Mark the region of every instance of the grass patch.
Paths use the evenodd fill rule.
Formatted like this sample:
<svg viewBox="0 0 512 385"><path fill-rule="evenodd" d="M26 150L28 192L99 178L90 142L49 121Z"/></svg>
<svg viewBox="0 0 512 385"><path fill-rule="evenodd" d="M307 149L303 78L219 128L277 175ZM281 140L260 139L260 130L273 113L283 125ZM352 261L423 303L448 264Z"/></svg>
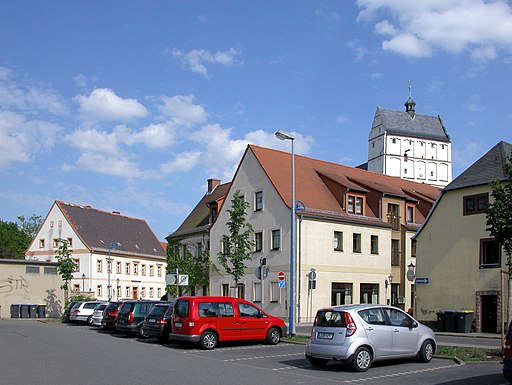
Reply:
<svg viewBox="0 0 512 385"><path fill-rule="evenodd" d="M498 349L488 349L472 347L446 346L441 345L437 346L436 356L449 357L456 357L465 362L492 361L501 361L502 357L502 352ZM282 336L282 342L287 342L301 344L305 344L309 336L297 335L292 337L288 336Z"/></svg>

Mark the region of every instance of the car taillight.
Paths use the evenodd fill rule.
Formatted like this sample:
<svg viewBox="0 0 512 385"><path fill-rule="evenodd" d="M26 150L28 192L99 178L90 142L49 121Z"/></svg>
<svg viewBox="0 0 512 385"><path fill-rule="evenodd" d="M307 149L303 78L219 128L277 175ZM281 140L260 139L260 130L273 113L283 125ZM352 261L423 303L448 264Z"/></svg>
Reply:
<svg viewBox="0 0 512 385"><path fill-rule="evenodd" d="M117 311L110 311L109 310L108 315L112 317L116 317L118 313Z"/></svg>
<svg viewBox="0 0 512 385"><path fill-rule="evenodd" d="M346 325L346 337L352 336L356 331L357 329L356 325L353 320L350 314L348 313L344 313Z"/></svg>
<svg viewBox="0 0 512 385"><path fill-rule="evenodd" d="M129 324L133 323L133 312L130 312L129 314L127 323Z"/></svg>
<svg viewBox="0 0 512 385"><path fill-rule="evenodd" d="M507 357L512 358L512 341L508 339L505 339L503 348L504 346L503 353L506 358Z"/></svg>
<svg viewBox="0 0 512 385"><path fill-rule="evenodd" d="M163 319L162 320L158 320L157 323L158 324L162 325L166 325L167 323L167 321Z"/></svg>

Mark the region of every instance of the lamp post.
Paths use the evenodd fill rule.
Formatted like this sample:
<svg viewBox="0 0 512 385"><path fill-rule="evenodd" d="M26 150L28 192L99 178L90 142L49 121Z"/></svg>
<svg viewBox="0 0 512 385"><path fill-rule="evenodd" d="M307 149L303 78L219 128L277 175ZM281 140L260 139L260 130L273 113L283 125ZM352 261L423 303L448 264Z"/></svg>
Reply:
<svg viewBox="0 0 512 385"><path fill-rule="evenodd" d="M85 281L86 275L84 274L81 275L82 281L82 292L85 292Z"/></svg>
<svg viewBox="0 0 512 385"><path fill-rule="evenodd" d="M294 143L295 137L288 133L279 130L275 132L276 139L285 140L291 140L291 163L292 172L291 179L292 187L291 185L292 193L291 209L290 240L290 272L289 295L289 334L294 337L295 333L294 313L295 309L295 287L294 283L295 277L295 219L296 215L295 194L295 170L294 147Z"/></svg>
<svg viewBox="0 0 512 385"><path fill-rule="evenodd" d="M111 249L117 249L120 244L116 242L112 242L109 246L108 250L107 269L108 281L107 285L108 295L108 300L110 303L112 297L111 292L111 285L110 281L111 275Z"/></svg>
<svg viewBox="0 0 512 385"><path fill-rule="evenodd" d="M119 296L120 284L120 280L118 277L116 280L116 294L117 300L119 300Z"/></svg>
<svg viewBox="0 0 512 385"><path fill-rule="evenodd" d="M415 268L416 266L411 262L408 266L408 270L406 276L409 281L412 282L412 294L411 292L412 297L411 302L411 306L413 310L413 314L415 310L415 290L416 292L415 285Z"/></svg>

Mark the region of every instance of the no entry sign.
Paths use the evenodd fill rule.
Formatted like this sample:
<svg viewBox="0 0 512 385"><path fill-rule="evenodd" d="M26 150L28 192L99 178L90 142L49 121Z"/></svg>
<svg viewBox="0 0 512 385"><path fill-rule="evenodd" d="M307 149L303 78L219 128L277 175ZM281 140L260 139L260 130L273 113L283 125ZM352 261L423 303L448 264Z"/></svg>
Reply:
<svg viewBox="0 0 512 385"><path fill-rule="evenodd" d="M283 281L285 278L285 273L281 271L280 271L277 276L279 281Z"/></svg>

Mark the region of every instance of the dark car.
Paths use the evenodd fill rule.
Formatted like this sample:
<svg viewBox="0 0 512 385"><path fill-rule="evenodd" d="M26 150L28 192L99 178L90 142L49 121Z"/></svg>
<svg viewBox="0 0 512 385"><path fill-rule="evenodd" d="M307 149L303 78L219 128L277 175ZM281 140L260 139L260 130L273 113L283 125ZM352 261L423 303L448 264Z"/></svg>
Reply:
<svg viewBox="0 0 512 385"><path fill-rule="evenodd" d="M101 322L101 328L105 330L114 330L116 327L116 321L118 313L119 308L121 304L121 302L110 302L107 306L103 311L103 314Z"/></svg>
<svg viewBox="0 0 512 385"><path fill-rule="evenodd" d="M505 337L503 349L503 374L506 380L512 383L512 321L507 330Z"/></svg>
<svg viewBox="0 0 512 385"><path fill-rule="evenodd" d="M142 325L141 334L150 337L156 337L161 342L168 341L171 330L171 318L173 310L173 302L164 302L156 304L146 317Z"/></svg>
<svg viewBox="0 0 512 385"><path fill-rule="evenodd" d="M129 334L140 334L140 332L144 319L158 302L157 301L139 300L130 300L122 303L117 316L116 325L116 330L128 333Z"/></svg>

